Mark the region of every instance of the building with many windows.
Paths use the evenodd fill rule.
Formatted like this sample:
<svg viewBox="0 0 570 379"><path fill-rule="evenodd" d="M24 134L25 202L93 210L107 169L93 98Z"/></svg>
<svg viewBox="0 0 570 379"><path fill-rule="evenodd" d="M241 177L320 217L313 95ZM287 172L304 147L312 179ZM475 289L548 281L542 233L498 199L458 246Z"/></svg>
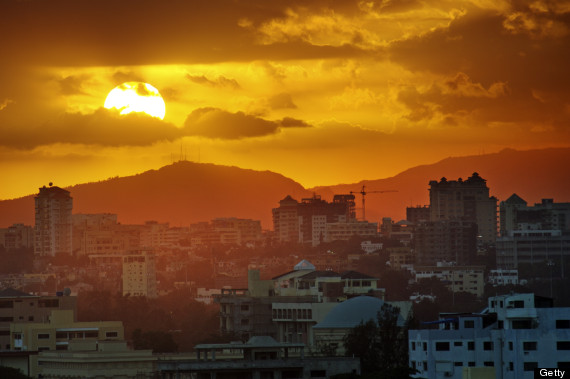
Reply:
<svg viewBox="0 0 570 379"><path fill-rule="evenodd" d="M144 296L153 298L158 296L156 276L155 259L155 255L146 251L142 251L137 254L132 253L122 256L122 271L123 295L138 296Z"/></svg>
<svg viewBox="0 0 570 379"><path fill-rule="evenodd" d="M45 256L54 256L61 253L72 254L72 216L73 200L69 192L50 183L50 187L43 186L39 190L39 194L35 196L35 236L34 251L36 255Z"/></svg>
<svg viewBox="0 0 570 379"><path fill-rule="evenodd" d="M488 308L477 314L440 314L440 320L432 323L440 326L436 329L409 330L408 337L410 367L419 371L414 376L420 378L462 378L463 369L492 368L496 378L511 379L534 379L534 368L549 368L570 369L570 308L552 308L552 299L539 297L532 294L512 294L492 297L488 298Z"/></svg>
<svg viewBox="0 0 570 379"><path fill-rule="evenodd" d="M68 310L75 311L76 307L76 296L41 296L33 295L9 288L0 292L0 350L10 349L10 324L15 323L31 323L46 322L53 310Z"/></svg>
<svg viewBox="0 0 570 379"><path fill-rule="evenodd" d="M466 180L449 180L442 178L439 182L434 180L429 182L430 188L430 221L451 220L462 220L476 223L477 227L477 234L480 238L481 242L493 244L497 235L497 201L496 197L489 196L489 190L484 179L475 172Z"/></svg>

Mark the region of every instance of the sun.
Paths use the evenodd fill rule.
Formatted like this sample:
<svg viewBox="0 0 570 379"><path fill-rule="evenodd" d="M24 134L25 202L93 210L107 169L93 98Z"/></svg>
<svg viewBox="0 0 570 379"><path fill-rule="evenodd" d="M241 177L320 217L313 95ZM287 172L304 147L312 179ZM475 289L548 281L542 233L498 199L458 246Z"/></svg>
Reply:
<svg viewBox="0 0 570 379"><path fill-rule="evenodd" d="M140 82L125 82L110 91L103 106L108 109L116 109L120 111L120 114L127 114L133 112L145 113L153 117L164 119L165 115L165 102L157 89L148 83Z"/></svg>

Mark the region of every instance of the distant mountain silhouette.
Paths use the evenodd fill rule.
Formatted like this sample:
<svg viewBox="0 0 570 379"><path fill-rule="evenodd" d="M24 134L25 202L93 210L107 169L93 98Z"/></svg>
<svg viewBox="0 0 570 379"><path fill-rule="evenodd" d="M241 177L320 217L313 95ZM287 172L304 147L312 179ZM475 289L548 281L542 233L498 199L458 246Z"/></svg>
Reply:
<svg viewBox="0 0 570 379"><path fill-rule="evenodd" d="M218 217L248 218L261 220L264 228L272 229L271 211L287 194L298 200L315 192L330 200L333 194L359 192L364 184L367 191L394 190L399 192L369 193L366 197L366 216L369 221L378 221L386 215L396 220L405 219L405 206L429 204L429 180L468 178L473 172L478 172L487 182L491 194L503 201L515 192L529 203L539 202L543 198L553 198L558 202L570 201L570 177L567 165L570 160L570 148L553 148L540 150L518 151L507 149L495 154L448 158L434 164L414 167L390 178L306 189L294 181L281 175L268 171L263 172L232 167L183 161L133 176L114 178L98 182L82 184L66 188L74 199L74 213L117 213L122 224L140 224L148 220L167 222L174 226L209 220ZM15 223L34 224L34 194L18 199L0 201L0 227L6 227ZM357 208L361 203L361 195L357 194ZM356 213L360 217L361 209Z"/></svg>
<svg viewBox="0 0 570 379"><path fill-rule="evenodd" d="M120 222L124 224L141 224L148 220L155 220L161 222L170 222L171 226L186 225L200 221L208 221L217 217L235 217L262 220L263 228L272 228L272 208L278 206L278 202L289 194L298 199L312 195L299 184L279 174L267 171L257 171L218 165L182 161L154 170L150 170L134 176L122 177L68 187L74 202L73 213L116 213ZM17 222L34 226L34 194L19 199L0 201L0 226L5 227Z"/></svg>
<svg viewBox="0 0 570 379"><path fill-rule="evenodd" d="M467 179L474 172L478 172L482 178L486 179L491 195L496 197L501 201L516 193L531 205L543 198L552 198L557 202L570 202L570 178L568 166L570 159L570 148L551 148L547 149L522 151L508 149L492 154L447 158L434 164L418 166L407 170L393 177L383 179L362 181L357 183L318 187L309 189L321 194L324 199L331 199L334 193L360 192L362 185L366 186L366 191L395 190L399 192L379 193L370 193L366 195L366 218L370 221L377 221L384 217L391 217L397 221L405 218L405 207L429 204L429 180L440 180L443 176L450 180ZM360 217L361 195L357 193L357 216Z"/></svg>

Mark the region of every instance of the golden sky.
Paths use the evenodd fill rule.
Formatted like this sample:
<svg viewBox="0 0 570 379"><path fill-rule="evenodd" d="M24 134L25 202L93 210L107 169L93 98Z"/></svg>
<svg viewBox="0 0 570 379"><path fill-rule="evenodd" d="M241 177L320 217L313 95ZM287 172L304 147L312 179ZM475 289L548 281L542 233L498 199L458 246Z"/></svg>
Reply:
<svg viewBox="0 0 570 379"><path fill-rule="evenodd" d="M275 171L293 179L308 187L388 177L410 167L434 162L446 157L494 152L507 147L525 149L570 145L570 1L420 0L322 0L304 1L230 0L198 1L176 0L1 0L0 5L0 175L0 200L30 194L49 181L61 186L133 174L169 164L183 153L188 160ZM138 114L121 116L102 107L109 92L116 86L129 81L147 82L159 90L166 104L166 117L162 120Z"/></svg>

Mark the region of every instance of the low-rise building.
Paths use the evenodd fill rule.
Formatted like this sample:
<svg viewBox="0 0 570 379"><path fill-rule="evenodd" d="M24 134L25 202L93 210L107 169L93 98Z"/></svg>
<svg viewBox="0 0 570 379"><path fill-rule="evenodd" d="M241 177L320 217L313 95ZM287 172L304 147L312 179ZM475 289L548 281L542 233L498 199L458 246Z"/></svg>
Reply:
<svg viewBox="0 0 570 379"><path fill-rule="evenodd" d="M309 357L304 354L305 344L276 342L273 338L265 336L253 337L245 343L213 344L202 344L195 347L197 355L196 359L180 359L158 360L157 365L161 378L165 379L192 378L304 378L327 378L339 374L360 374L360 365L359 358L349 357Z"/></svg>
<svg viewBox="0 0 570 379"><path fill-rule="evenodd" d="M484 278L484 274L485 266L458 266L439 264L436 266L414 266L416 282L420 280L435 277L445 283L452 292L466 292L471 293L479 297L483 296L485 283Z"/></svg>

